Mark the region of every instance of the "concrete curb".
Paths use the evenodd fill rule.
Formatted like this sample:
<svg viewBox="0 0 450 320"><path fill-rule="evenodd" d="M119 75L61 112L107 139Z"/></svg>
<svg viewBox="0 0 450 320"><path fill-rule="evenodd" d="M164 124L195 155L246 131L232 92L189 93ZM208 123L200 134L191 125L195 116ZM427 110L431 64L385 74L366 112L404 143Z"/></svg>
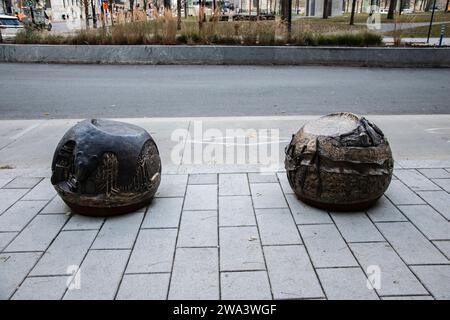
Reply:
<svg viewBox="0 0 450 320"><path fill-rule="evenodd" d="M36 45L0 44L0 62L47 63L113 64L182 64L235 65L324 65L386 67L450 67L450 48L402 48L370 47L366 48L354 47L299 47L277 46L195 46L179 45L175 46L155 45L140 45L134 46L122 45Z"/></svg>

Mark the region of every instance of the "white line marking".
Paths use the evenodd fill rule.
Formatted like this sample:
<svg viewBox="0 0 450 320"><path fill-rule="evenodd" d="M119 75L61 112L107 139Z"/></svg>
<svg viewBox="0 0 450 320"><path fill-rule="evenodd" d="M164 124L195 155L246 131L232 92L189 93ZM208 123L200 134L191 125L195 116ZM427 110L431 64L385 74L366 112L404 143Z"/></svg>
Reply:
<svg viewBox="0 0 450 320"><path fill-rule="evenodd" d="M23 130L15 135L10 137L10 139L15 140L19 139L21 137L27 133L41 125L41 123L37 123Z"/></svg>

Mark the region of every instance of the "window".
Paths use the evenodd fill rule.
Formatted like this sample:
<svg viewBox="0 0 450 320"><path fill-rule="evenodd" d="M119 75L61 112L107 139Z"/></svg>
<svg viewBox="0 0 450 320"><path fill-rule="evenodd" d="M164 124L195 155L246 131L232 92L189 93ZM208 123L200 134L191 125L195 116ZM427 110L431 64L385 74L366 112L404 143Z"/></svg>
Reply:
<svg viewBox="0 0 450 320"><path fill-rule="evenodd" d="M16 19L0 18L0 25L11 26L19 26L19 21Z"/></svg>

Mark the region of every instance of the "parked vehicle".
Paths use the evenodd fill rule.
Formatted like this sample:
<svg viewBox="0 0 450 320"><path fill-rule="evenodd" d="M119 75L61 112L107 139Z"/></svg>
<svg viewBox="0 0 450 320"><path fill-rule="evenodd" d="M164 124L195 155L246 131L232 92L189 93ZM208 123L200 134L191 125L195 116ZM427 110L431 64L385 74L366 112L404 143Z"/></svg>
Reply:
<svg viewBox="0 0 450 320"><path fill-rule="evenodd" d="M402 9L401 13L404 14L412 14L413 12L414 11L410 8L404 8L406 9Z"/></svg>
<svg viewBox="0 0 450 320"><path fill-rule="evenodd" d="M0 24L1 34L3 39L14 38L18 31L22 29L24 27L23 26L19 21L17 17L1 14L0 15Z"/></svg>

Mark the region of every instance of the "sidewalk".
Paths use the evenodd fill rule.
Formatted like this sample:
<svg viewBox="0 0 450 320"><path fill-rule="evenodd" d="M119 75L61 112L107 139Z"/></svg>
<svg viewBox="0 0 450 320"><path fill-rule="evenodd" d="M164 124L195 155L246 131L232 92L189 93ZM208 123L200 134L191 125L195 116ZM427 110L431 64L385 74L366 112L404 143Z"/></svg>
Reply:
<svg viewBox="0 0 450 320"><path fill-rule="evenodd" d="M71 214L56 194L49 181L49 166L56 143L75 120L0 121L0 165L9 165L15 169L0 169L0 299L229 299L450 299L450 132L448 115L430 116L369 116L388 136L396 161L395 176L388 190L375 207L366 212L350 213L325 212L305 205L297 200L287 182L282 165L282 151L293 133L307 120L315 117L278 117L175 119L121 119L143 126L152 134L158 144L163 163L162 183L153 202L149 207L132 214L111 218L89 218ZM204 153L204 149L194 149L197 144L195 132L200 122L204 133L209 129L223 130L232 128L279 129L278 143L269 140L281 162L276 166L266 167L260 163L229 164L189 162L190 154L195 161L197 152ZM186 129L194 142L190 153L188 140L184 140L180 161L174 164L171 154L178 143L171 138L175 129ZM366 273L377 289L368 290ZM227 134L214 142L228 140ZM224 143L227 151L234 144ZM70 276L79 269L78 276ZM208 145L206 137L201 143Z"/></svg>

